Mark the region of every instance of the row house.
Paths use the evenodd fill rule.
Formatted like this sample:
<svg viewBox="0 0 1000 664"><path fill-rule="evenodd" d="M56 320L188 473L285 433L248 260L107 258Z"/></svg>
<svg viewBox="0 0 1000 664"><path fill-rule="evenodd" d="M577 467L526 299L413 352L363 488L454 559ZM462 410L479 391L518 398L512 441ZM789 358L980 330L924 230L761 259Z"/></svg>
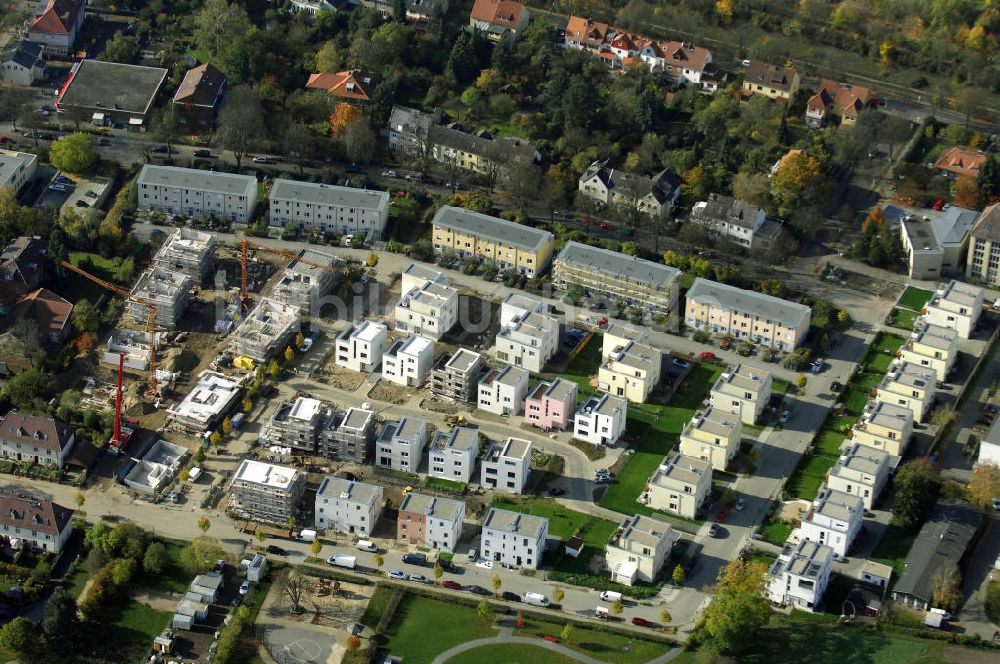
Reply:
<svg viewBox="0 0 1000 664"><path fill-rule="evenodd" d="M803 520L800 528L801 538L830 546L837 555L846 556L855 538L861 530L864 513L863 497L854 494L850 494L832 489L824 484L813 502L807 515Z"/></svg>
<svg viewBox="0 0 1000 664"><path fill-rule="evenodd" d="M903 456L907 448L913 429L914 416L911 409L881 400L876 400L868 404L861 416L852 429L851 440L858 444L882 451L896 458Z"/></svg>
<svg viewBox="0 0 1000 664"><path fill-rule="evenodd" d="M789 352L802 344L808 334L811 315L811 307L754 291L750 291L696 277L686 296L685 319L688 327Z"/></svg>
<svg viewBox="0 0 1000 664"><path fill-rule="evenodd" d="M607 545L605 553L605 566L611 573L611 581L631 586L638 582L651 584L655 583L668 559L674 545L679 538L679 534L674 531L670 524L652 516L637 514L625 519Z"/></svg>
<svg viewBox="0 0 1000 664"><path fill-rule="evenodd" d="M933 406L936 396L936 380L934 374L919 366L903 360L895 360L880 383L876 387L876 396L880 400L909 409L913 413L915 422L923 422Z"/></svg>
<svg viewBox="0 0 1000 664"><path fill-rule="evenodd" d="M495 261L503 269L514 269L530 278L539 275L547 269L553 255L555 238L552 233L495 217L451 206L442 206L432 220L432 239L435 252L454 251L461 257L478 257Z"/></svg>
<svg viewBox="0 0 1000 664"><path fill-rule="evenodd" d="M801 540L795 544L787 543L778 557L768 570L766 585L766 596L773 604L783 607L789 607L805 611L816 612L828 587L831 573L833 557L833 548L811 540Z"/></svg>
<svg viewBox="0 0 1000 664"><path fill-rule="evenodd" d="M257 202L257 182L254 176L200 170L196 169L145 164L137 179L138 208L145 210L157 210L172 214L192 216L200 215L213 219L230 220L239 223L248 223L252 218Z"/></svg>
<svg viewBox="0 0 1000 664"><path fill-rule="evenodd" d="M389 217L390 194L383 191L297 181L279 178L274 180L269 196L269 222L272 227L284 227L290 224L301 230L310 229L326 233L347 234L358 234L368 237L381 238Z"/></svg>
<svg viewBox="0 0 1000 664"><path fill-rule="evenodd" d="M830 489L852 495L861 496L865 509L871 510L888 480L891 470L892 461L889 454L885 451L855 442L844 450L837 462L830 470L827 477L827 485Z"/></svg>
<svg viewBox="0 0 1000 664"><path fill-rule="evenodd" d="M926 322L955 330L961 338L969 339L977 325L982 312L985 294L983 289L954 279L948 283L940 285L922 313Z"/></svg>
<svg viewBox="0 0 1000 664"><path fill-rule="evenodd" d="M402 544L454 552L461 536L466 506L463 501L410 492L404 498L398 511L396 540Z"/></svg>
<svg viewBox="0 0 1000 664"><path fill-rule="evenodd" d="M958 341L958 334L954 329L937 325L918 319L915 323L911 336L900 349L900 358L912 364L921 367L933 372L938 381L946 381L954 366L958 355L957 345Z"/></svg>

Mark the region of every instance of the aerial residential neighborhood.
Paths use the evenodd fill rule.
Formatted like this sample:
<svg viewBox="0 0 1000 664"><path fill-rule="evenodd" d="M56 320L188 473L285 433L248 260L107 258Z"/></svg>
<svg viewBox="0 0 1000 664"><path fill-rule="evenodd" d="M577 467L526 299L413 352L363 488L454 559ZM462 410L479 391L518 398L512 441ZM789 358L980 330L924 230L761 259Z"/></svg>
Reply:
<svg viewBox="0 0 1000 664"><path fill-rule="evenodd" d="M1000 185L997 11L988 1L540 3L536 0L293 0L270 3L224 0L0 1L0 648L0 662L361 664L767 662L1000 662Z"/></svg>

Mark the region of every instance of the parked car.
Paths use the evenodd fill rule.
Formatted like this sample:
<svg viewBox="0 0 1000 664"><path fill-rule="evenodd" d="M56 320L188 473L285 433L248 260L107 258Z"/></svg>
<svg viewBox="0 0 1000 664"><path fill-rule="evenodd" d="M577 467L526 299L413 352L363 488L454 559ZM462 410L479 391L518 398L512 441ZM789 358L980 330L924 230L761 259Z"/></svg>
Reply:
<svg viewBox="0 0 1000 664"><path fill-rule="evenodd" d="M409 581L426 584L430 584L431 580L427 577L423 575L419 574L411 574L408 579Z"/></svg>
<svg viewBox="0 0 1000 664"><path fill-rule="evenodd" d="M259 164L264 164L275 163L269 157L261 155L262 156L254 156L252 159L252 163Z"/></svg>
<svg viewBox="0 0 1000 664"><path fill-rule="evenodd" d="M745 499L741 498L739 498L736 502L733 508L737 511L741 511L744 509L745 505Z"/></svg>
<svg viewBox="0 0 1000 664"><path fill-rule="evenodd" d="M554 497L563 495L566 493L565 489L558 487L550 487L547 491L547 495Z"/></svg>
<svg viewBox="0 0 1000 664"><path fill-rule="evenodd" d="M833 381L831 384L830 389L832 392L839 393L843 388L843 384L838 381Z"/></svg>
<svg viewBox="0 0 1000 664"><path fill-rule="evenodd" d="M246 595L249 591L251 583L249 580L244 580L239 588L239 595Z"/></svg>
<svg viewBox="0 0 1000 664"><path fill-rule="evenodd" d="M779 423L784 424L789 421L791 414L789 410L784 410L779 419Z"/></svg>
<svg viewBox="0 0 1000 664"><path fill-rule="evenodd" d="M502 594L502 599L506 601L517 602L521 602L521 598L518 594L508 591L504 591Z"/></svg>
<svg viewBox="0 0 1000 664"><path fill-rule="evenodd" d="M481 586L475 585L468 585L463 588L463 590L479 595L484 596L489 596L493 594L489 591Z"/></svg>
<svg viewBox="0 0 1000 664"><path fill-rule="evenodd" d="M211 159L216 157L209 150L205 149L198 149L193 152L193 156L201 158L207 158Z"/></svg>
<svg viewBox="0 0 1000 664"><path fill-rule="evenodd" d="M632 618L631 622L634 625L642 627L651 628L655 627L655 623L647 619L637 616Z"/></svg>
<svg viewBox="0 0 1000 664"><path fill-rule="evenodd" d="M714 352L708 351L702 351L699 356L701 360L714 360L715 356Z"/></svg>
<svg viewBox="0 0 1000 664"><path fill-rule="evenodd" d="M382 177L394 178L398 177L397 171L393 170L387 170L382 173Z"/></svg>
<svg viewBox="0 0 1000 664"><path fill-rule="evenodd" d="M409 579L409 575L403 571L397 570L391 570L388 574L389 579L405 581Z"/></svg>
<svg viewBox="0 0 1000 664"><path fill-rule="evenodd" d="M458 567L451 562L444 560L438 559L436 564L440 565L445 572L450 573L458 573L459 571Z"/></svg>
<svg viewBox="0 0 1000 664"><path fill-rule="evenodd" d="M7 136L0 135L0 144L12 143L14 141Z"/></svg>
<svg viewBox="0 0 1000 664"><path fill-rule="evenodd" d="M275 555L283 556L287 555L286 550L276 545L267 545L266 552Z"/></svg>
<svg viewBox="0 0 1000 664"><path fill-rule="evenodd" d="M369 552L378 552L378 547L374 542L367 540L359 540L356 544L356 548L359 550Z"/></svg>
<svg viewBox="0 0 1000 664"><path fill-rule="evenodd" d="M689 363L683 360L676 358L672 360L673 365L677 367L682 369L686 369L689 367Z"/></svg>
<svg viewBox="0 0 1000 664"><path fill-rule="evenodd" d="M445 588L456 590L462 590L462 585L457 582L449 580L444 580L446 581L441 582L441 586Z"/></svg>
<svg viewBox="0 0 1000 664"><path fill-rule="evenodd" d="M407 564L420 565L425 565L427 560L426 555L421 553L406 553L402 558L402 562Z"/></svg>
<svg viewBox="0 0 1000 664"><path fill-rule="evenodd" d="M714 524L711 524L708 533L709 536L714 538L718 536L719 531L718 527Z"/></svg>
<svg viewBox="0 0 1000 664"><path fill-rule="evenodd" d="M488 570L493 568L493 561L485 559L480 559L476 561L475 566L479 568Z"/></svg>
<svg viewBox="0 0 1000 664"><path fill-rule="evenodd" d="M993 497L992 501L992 505L994 510L996 511L1000 511L1000 498Z"/></svg>
<svg viewBox="0 0 1000 664"><path fill-rule="evenodd" d="M936 211L940 211L943 210L944 206L944 202L942 199L938 199L931 205L932 209Z"/></svg>

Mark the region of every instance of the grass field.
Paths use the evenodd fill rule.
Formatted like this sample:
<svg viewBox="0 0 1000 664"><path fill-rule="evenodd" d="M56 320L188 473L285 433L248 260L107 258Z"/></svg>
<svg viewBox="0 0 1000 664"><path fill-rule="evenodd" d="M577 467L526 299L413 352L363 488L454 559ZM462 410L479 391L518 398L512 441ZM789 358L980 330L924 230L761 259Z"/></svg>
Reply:
<svg viewBox="0 0 1000 664"><path fill-rule="evenodd" d="M596 374L602 360L601 356L603 339L603 334L595 334L577 357L572 360L561 375L565 379L577 383L580 397L596 394L596 389L589 384L590 377ZM557 377L553 374L550 378Z"/></svg>
<svg viewBox="0 0 1000 664"><path fill-rule="evenodd" d="M390 652L404 654L407 664L430 664L436 656L458 644L495 635L497 631L481 619L473 607L463 604L445 602L421 596L409 595L401 602L394 619L387 632L385 648Z"/></svg>
<svg viewBox="0 0 1000 664"><path fill-rule="evenodd" d="M448 660L446 664L572 664L577 660L543 648L527 645L502 644L504 645L496 645L482 646L474 648Z"/></svg>
<svg viewBox="0 0 1000 664"><path fill-rule="evenodd" d="M563 539L567 539L582 530L581 536L587 544L603 548L617 527L616 523L571 510L551 500L536 497L522 499L497 496L492 503L494 507L547 518L549 522L549 535Z"/></svg>
<svg viewBox="0 0 1000 664"><path fill-rule="evenodd" d="M369 601L364 613L359 621L366 626L373 628L377 625L389 604L393 595L393 587L379 584L375 589Z"/></svg>
<svg viewBox="0 0 1000 664"><path fill-rule="evenodd" d="M425 480L424 484L429 487L435 488L447 491L451 491L464 494L467 487L467 485L463 483L441 478L430 477L428 476Z"/></svg>
<svg viewBox="0 0 1000 664"><path fill-rule="evenodd" d="M116 648L127 649L151 644L154 638L162 632L163 628L169 625L173 614L167 611L157 611L145 604L130 601L108 617L104 624L114 636L113 643Z"/></svg>
<svg viewBox="0 0 1000 664"><path fill-rule="evenodd" d="M926 305L933 295L932 291L916 288L911 286L906 288L900 297L897 303L898 307L918 312Z"/></svg>
<svg viewBox="0 0 1000 664"><path fill-rule="evenodd" d="M169 592L181 594L186 592L190 583L190 575L181 565L181 555L186 547L186 543L163 541L165 545L167 554L166 564L161 573L145 575L138 579L137 585L161 592Z"/></svg>
<svg viewBox="0 0 1000 664"><path fill-rule="evenodd" d="M907 330L913 330L914 320L919 314L918 312L899 308L894 308L890 314L890 324L895 327Z"/></svg>
<svg viewBox="0 0 1000 664"><path fill-rule="evenodd" d="M915 540L915 533L909 533L898 523L894 520L890 522L872 553L871 560L889 565L893 568L896 575L901 575L905 567L905 560Z"/></svg>
<svg viewBox="0 0 1000 664"><path fill-rule="evenodd" d="M761 527L760 534L764 540L780 546L784 545L791 533L792 527L784 522L778 521L774 521Z"/></svg>
<svg viewBox="0 0 1000 664"><path fill-rule="evenodd" d="M82 299L87 299L92 303L97 303L99 299L107 293L101 286L85 278L63 279L60 294L68 300L75 304ZM91 274L109 281L113 281L116 267L112 261L97 254L85 252L70 252L69 261L78 267L86 258L90 258L92 263Z"/></svg>
<svg viewBox="0 0 1000 664"><path fill-rule="evenodd" d="M593 629L575 623L573 633L568 643L559 637L559 643L588 656L602 661L626 664L642 664L663 654L672 649L669 644L640 639L622 633ZM542 637L548 635L560 637L564 624L542 620L530 616L525 618L524 628L514 630L515 635Z"/></svg>

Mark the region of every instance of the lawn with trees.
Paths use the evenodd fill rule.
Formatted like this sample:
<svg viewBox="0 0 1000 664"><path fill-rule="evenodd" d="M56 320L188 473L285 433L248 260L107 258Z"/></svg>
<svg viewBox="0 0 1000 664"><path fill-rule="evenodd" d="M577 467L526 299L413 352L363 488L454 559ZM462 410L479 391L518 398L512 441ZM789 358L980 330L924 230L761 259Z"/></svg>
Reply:
<svg viewBox="0 0 1000 664"><path fill-rule="evenodd" d="M496 635L496 629L479 615L476 608L463 603L445 601L421 595L406 595L397 608L394 617L385 634L386 639L385 648L392 653L405 653L406 660L415 664L430 664L438 654L458 644L477 639Z"/></svg>

